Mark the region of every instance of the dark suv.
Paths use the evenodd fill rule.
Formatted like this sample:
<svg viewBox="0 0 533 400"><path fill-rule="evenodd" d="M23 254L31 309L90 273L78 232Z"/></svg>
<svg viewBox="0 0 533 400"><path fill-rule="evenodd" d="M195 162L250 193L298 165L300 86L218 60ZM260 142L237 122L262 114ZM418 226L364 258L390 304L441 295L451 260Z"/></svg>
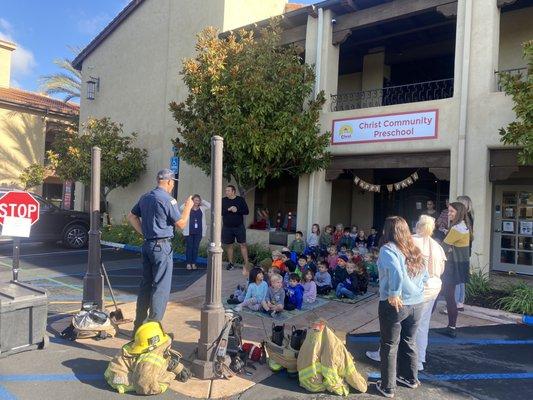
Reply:
<svg viewBox="0 0 533 400"><path fill-rule="evenodd" d="M40 203L40 218L31 228L30 238L22 239L23 241L40 242L47 242L54 243L60 241L69 248L78 249L86 247L88 242L88 234L90 223L90 217L89 213L61 209L47 201L37 194L31 193L34 198ZM10 189L0 188L0 197L7 193Z"/></svg>

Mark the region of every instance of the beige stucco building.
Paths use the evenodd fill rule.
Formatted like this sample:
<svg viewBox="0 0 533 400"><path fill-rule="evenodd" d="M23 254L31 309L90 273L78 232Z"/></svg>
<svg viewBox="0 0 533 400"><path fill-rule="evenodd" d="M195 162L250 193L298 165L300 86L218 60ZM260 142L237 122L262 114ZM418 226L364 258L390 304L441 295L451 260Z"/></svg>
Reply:
<svg viewBox="0 0 533 400"><path fill-rule="evenodd" d="M473 199L475 215L475 235L472 264L479 267L533 274L532 228L533 224L533 167L517 165L516 150L501 145L498 130L514 119L511 99L499 90L497 71L525 72L526 63L521 56L521 43L533 38L533 3L529 0L367 0L355 1L327 0L311 6L293 7L283 15L284 42L300 45L306 62L316 67L316 90L324 90L328 100L321 114L320 125L323 132L332 131L332 163L326 170L297 178L285 178L247 196L250 210L268 209L272 215L281 212L281 228L288 212L296 215L296 226L306 233L312 223L356 225L367 230L372 226L381 227L386 215L401 214L412 224L425 209L426 200L433 200L440 211L447 200L465 194ZM80 122L91 116L107 116L124 124L125 130L140 132L139 145L149 150L148 172L139 182L112 195L110 211L115 219L127 213L140 194L152 186L156 170L167 166L172 153L170 139L175 136L175 123L168 110L168 102L185 98L186 90L178 75L182 58L194 55L195 34L209 24L226 31L246 25L251 28L267 23L266 18L285 12L285 1L221 0L202 1L145 0L132 2L75 60L75 66L81 69L84 82L99 80L99 90L92 101L82 97ZM192 192L210 197L208 179L196 169L182 163L178 200ZM280 238L267 231L249 230L250 240L279 243ZM249 215L249 224L257 216ZM274 216L270 225L278 225Z"/></svg>
<svg viewBox="0 0 533 400"><path fill-rule="evenodd" d="M69 103L65 103L37 93L29 92L10 87L11 58L12 52L17 50L14 44L0 40L0 183L0 187L20 188L19 176L29 164L45 164L45 154L50 148L56 133L64 128L65 123L71 123L77 120L79 106ZM58 178L54 176L48 176L41 187L31 189L57 204L64 198L64 183Z"/></svg>

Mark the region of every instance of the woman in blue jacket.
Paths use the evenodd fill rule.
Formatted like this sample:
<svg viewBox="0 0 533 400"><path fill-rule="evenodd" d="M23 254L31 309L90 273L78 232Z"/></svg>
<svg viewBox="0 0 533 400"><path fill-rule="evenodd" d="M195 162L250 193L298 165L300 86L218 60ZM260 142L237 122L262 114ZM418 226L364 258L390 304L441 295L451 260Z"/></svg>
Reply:
<svg viewBox="0 0 533 400"><path fill-rule="evenodd" d="M381 374L381 380L377 382L377 390L388 398L393 398L397 381L413 389L419 386L417 366L416 334L423 307L423 292L424 282L429 278L421 251L414 243L407 223L402 217L392 216L385 220L382 242L378 260L380 302L379 304Z"/></svg>

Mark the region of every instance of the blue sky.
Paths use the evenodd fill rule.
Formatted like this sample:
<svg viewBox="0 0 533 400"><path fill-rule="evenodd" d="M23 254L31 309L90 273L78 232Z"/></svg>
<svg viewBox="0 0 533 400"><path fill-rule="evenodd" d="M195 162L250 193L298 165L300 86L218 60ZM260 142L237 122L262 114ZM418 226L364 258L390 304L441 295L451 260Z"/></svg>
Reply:
<svg viewBox="0 0 533 400"><path fill-rule="evenodd" d="M12 86L31 91L39 91L39 77L59 71L53 63L54 58L73 58L68 46L84 48L129 2L129 0L0 0L0 38L16 43L18 47L14 53L12 63ZM312 4L317 0L299 0L294 2Z"/></svg>

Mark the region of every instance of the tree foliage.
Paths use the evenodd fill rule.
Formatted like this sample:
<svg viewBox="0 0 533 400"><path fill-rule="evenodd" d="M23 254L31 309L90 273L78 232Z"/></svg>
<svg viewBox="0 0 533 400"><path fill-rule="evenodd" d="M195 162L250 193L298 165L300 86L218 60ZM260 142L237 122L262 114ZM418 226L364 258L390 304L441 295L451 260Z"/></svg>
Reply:
<svg viewBox="0 0 533 400"><path fill-rule="evenodd" d="M185 60L181 73L189 91L187 99L180 103L172 102L169 106L178 125L179 137L173 141L184 160L209 174L211 157L210 140L214 134L224 137L224 175L227 179L234 178L240 188L263 187L267 179L277 178L284 174L297 176L325 168L329 162L329 133L321 134L317 123L325 98L322 92L313 98L314 76L312 68L303 62L295 46L280 46L281 31L277 23L273 22L270 27L261 30L257 35L252 31L241 31L226 38L220 38L215 28L208 28L199 34L196 46L197 54L195 58Z"/></svg>
<svg viewBox="0 0 533 400"><path fill-rule="evenodd" d="M24 191L41 185L47 177L53 175L53 169L49 166L47 166L35 163L30 165L23 170L19 177L19 180L22 185Z"/></svg>
<svg viewBox="0 0 533 400"><path fill-rule="evenodd" d="M146 163L147 151L134 146L138 134L133 133L129 136L123 134L122 125L114 122L108 118L90 119L84 124L81 134L77 132L73 128L57 135L53 145L53 150L47 154L55 169L55 173L64 180L77 181L89 185L91 178L91 150L94 145L101 148L101 193L105 202L108 194L113 190L119 187L125 187L137 180L146 169Z"/></svg>
<svg viewBox="0 0 533 400"><path fill-rule="evenodd" d="M524 52L524 56L528 64L526 76L519 75L508 73L499 73L500 83L506 94L512 96L514 104L513 109L517 118L506 127L500 129L501 140L505 144L519 146L519 161L522 165L533 164L533 40L523 44Z"/></svg>
<svg viewBox="0 0 533 400"><path fill-rule="evenodd" d="M53 95L57 94L64 95L64 102L67 102L73 99L79 99L81 91L81 72L75 69L72 65L72 60L67 58L57 59L53 61L55 65L61 69L61 72L57 72L49 75L45 75L40 77L42 91L49 95ZM79 49L72 48L70 49L76 56L79 52Z"/></svg>

